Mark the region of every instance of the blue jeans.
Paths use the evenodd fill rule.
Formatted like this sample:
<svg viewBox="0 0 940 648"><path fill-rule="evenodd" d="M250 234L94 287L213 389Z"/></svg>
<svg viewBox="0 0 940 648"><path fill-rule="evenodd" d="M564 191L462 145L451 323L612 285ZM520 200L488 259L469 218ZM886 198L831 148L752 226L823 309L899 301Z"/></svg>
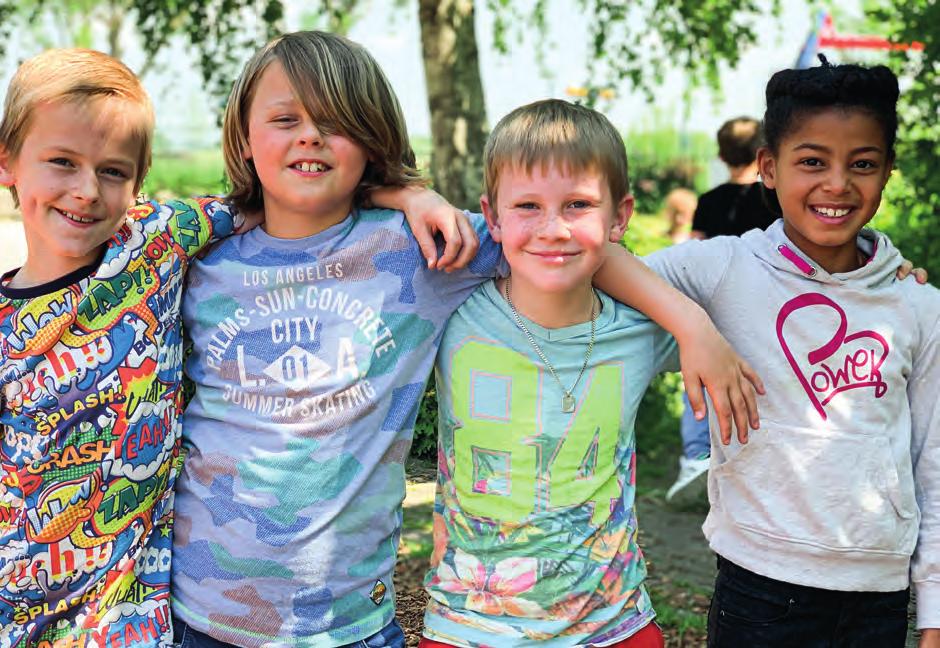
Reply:
<svg viewBox="0 0 940 648"><path fill-rule="evenodd" d="M683 445L683 455L688 459L696 459L710 455L710 441L708 416L700 421L696 420L687 395L683 393L684 410L680 422L680 433Z"/></svg>
<svg viewBox="0 0 940 648"><path fill-rule="evenodd" d="M181 620L173 619L173 626L174 646L181 648L227 648L235 645L223 642L194 629ZM397 620L394 620L378 632L365 639L344 646L344 648L405 648L405 636Z"/></svg>
<svg viewBox="0 0 940 648"><path fill-rule="evenodd" d="M893 592L849 592L828 590L792 584L761 576L719 557L719 570L708 618L708 648L903 648L906 642L909 589Z"/></svg>

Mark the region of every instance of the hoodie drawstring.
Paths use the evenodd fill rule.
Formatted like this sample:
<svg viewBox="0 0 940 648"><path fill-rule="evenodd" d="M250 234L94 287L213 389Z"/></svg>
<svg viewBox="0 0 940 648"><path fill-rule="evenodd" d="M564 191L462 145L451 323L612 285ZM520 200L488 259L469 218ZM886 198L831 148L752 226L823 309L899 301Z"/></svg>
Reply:
<svg viewBox="0 0 940 648"><path fill-rule="evenodd" d="M798 269L806 275L811 277L816 275L816 268L811 265L786 245L782 244L777 247L777 249L781 255L793 264Z"/></svg>

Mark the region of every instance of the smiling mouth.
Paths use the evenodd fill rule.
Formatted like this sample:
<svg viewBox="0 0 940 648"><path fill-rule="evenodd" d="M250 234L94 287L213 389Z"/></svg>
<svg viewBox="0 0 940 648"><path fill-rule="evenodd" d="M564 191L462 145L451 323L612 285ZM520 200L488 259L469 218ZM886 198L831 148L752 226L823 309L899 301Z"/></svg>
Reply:
<svg viewBox="0 0 940 648"><path fill-rule="evenodd" d="M315 173L324 172L330 169L329 165L319 162L310 162L305 161L292 164L290 168L306 173L314 172Z"/></svg>
<svg viewBox="0 0 940 648"><path fill-rule="evenodd" d="M835 208L825 207L810 207L818 216L831 219L841 219L848 215L854 208L849 207Z"/></svg>
<svg viewBox="0 0 940 648"><path fill-rule="evenodd" d="M555 251L534 251L529 253L539 257L549 259L565 259L573 257L577 255L577 252Z"/></svg>
<svg viewBox="0 0 940 648"><path fill-rule="evenodd" d="M93 218L79 215L56 208L54 208L56 212L68 220L76 223L83 224L91 224L97 221Z"/></svg>

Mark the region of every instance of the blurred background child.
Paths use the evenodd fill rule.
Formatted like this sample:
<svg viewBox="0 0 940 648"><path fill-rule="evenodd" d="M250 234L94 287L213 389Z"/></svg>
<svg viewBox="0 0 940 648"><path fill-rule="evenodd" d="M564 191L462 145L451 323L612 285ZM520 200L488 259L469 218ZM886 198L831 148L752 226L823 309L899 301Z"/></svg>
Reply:
<svg viewBox="0 0 940 648"><path fill-rule="evenodd" d="M719 236L738 236L754 228L765 229L780 216L769 204L773 202L772 196L765 200L762 184L758 182L757 153L762 141L761 125L758 120L748 117L738 117L725 122L717 132L719 157L726 166L729 174L728 180L698 197L691 223L691 233L683 238L680 230L680 241L673 236L674 243L689 239L707 239ZM683 452L679 459L679 472L676 480L667 491L666 499L671 500L682 490L694 483L708 471L710 450L708 418L696 419L687 397L683 394L684 406L680 424Z"/></svg>

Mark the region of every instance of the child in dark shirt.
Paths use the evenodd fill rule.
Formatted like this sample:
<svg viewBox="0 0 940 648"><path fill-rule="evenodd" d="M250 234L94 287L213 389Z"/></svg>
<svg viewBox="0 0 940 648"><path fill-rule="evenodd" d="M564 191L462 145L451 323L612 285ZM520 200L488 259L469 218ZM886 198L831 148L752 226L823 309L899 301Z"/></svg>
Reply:
<svg viewBox="0 0 940 648"><path fill-rule="evenodd" d="M720 160L728 167L729 180L701 195L693 218L692 238L706 239L724 235L739 236L754 228L765 229L779 217L779 213L767 204L763 198L757 170L757 151L761 143L761 126L758 120L747 117L739 117L725 122L717 133Z"/></svg>

